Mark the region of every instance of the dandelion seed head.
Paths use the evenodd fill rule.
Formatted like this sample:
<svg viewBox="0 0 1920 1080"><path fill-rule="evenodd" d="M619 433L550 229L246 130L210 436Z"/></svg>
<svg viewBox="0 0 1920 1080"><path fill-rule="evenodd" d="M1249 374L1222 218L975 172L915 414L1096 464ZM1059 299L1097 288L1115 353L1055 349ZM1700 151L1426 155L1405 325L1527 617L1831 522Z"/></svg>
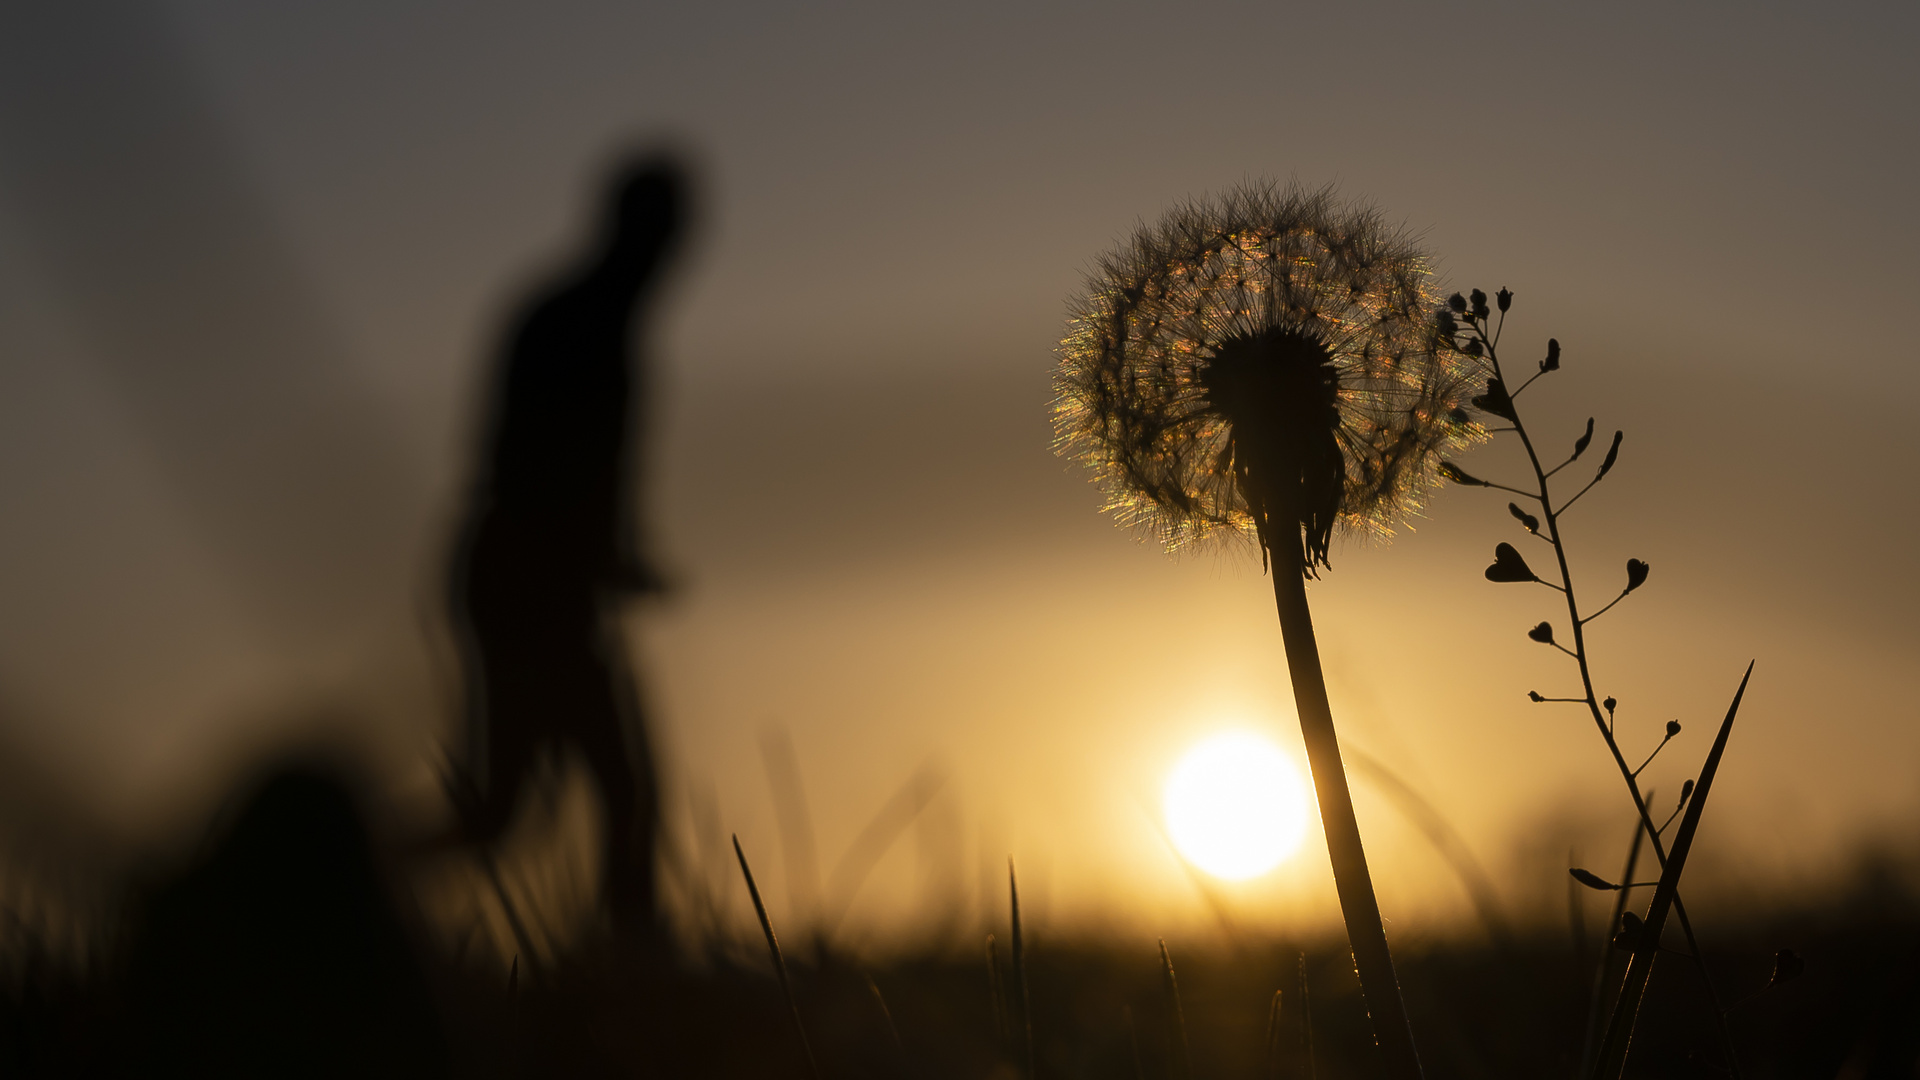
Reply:
<svg viewBox="0 0 1920 1080"><path fill-rule="evenodd" d="M1056 451L1091 465L1119 522L1146 530L1170 550L1214 539L1254 538L1280 562L1298 561L1303 573L1328 565L1328 545L1335 528L1380 537L1414 512L1439 477L1440 457L1487 436L1465 409L1475 386L1485 379L1485 362L1457 349L1443 322L1426 255L1406 235L1385 225L1376 211L1339 204L1330 192L1263 184L1178 207L1101 259L1072 311L1055 378ZM1298 556L1284 533L1302 530Z"/></svg>

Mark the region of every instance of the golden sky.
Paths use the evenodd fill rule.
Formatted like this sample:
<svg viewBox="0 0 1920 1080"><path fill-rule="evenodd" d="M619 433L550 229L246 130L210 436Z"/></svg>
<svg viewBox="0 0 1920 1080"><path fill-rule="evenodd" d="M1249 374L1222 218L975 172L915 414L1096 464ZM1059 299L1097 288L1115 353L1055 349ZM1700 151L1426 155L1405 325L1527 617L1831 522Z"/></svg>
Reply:
<svg viewBox="0 0 1920 1080"><path fill-rule="evenodd" d="M1920 512L1907 398L1920 392L1909 334L1916 286L1914 13L1424 6L1043 7L725 6L666 14L634 5L334 4L297 14L231 2L116 3L100 16L7 14L0 43L0 735L17 818L55 812L128 837L204 812L211 783L296 733L323 730L371 749L400 799L419 796L450 707L434 604L480 374L508 304L577 241L599 170L622 148L663 140L686 153L701 181L697 229L660 319L652 516L675 594L633 613L679 836L702 801L767 863L770 897L791 908L760 742L773 729L791 736L827 867L893 791L930 763L948 782L856 901L860 940L879 942L946 921L973 933L1006 853L1028 865L1037 918L1190 929L1213 919L1144 811L1179 750L1214 729L1251 725L1299 752L1269 588L1247 550L1166 556L1111 527L1084 477L1049 452L1049 374L1068 299L1098 254L1176 200L1260 176L1336 185L1420 234L1450 286L1515 289L1508 341L1524 364L1551 334L1565 345L1565 370L1529 391L1530 424L1569 443L1589 415L1627 433L1619 468L1569 521L1577 573L1606 593L1630 555L1653 564L1649 586L1595 625L1600 691L1617 695L1629 747L1678 717L1687 730L1647 774L1665 794L1696 764L1747 660L1759 661L1703 835L1699 864L1727 881L1814 888L1866 837L1904 834L1920 793L1920 726L1910 691L1920 593L1910 541ZM1558 898L1569 843L1612 867L1629 818L1596 736L1574 715L1523 698L1571 685L1570 664L1522 636L1555 597L1480 578L1495 543L1516 533L1497 494L1450 489L1390 545L1347 544L1311 594L1342 737L1432 800L1520 907ZM1468 910L1459 885L1390 801L1357 777L1360 814L1396 933L1440 932ZM1325 855L1310 843L1290 864L1222 901L1249 926L1325 917ZM1475 473L1518 475L1508 447L1475 452Z"/></svg>

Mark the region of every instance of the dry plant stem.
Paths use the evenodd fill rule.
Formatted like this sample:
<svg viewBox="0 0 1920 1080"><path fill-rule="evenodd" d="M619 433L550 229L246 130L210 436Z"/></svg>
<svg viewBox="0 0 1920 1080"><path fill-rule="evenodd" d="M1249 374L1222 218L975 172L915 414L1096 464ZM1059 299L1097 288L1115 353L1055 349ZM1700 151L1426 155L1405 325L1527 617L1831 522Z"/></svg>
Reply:
<svg viewBox="0 0 1920 1080"><path fill-rule="evenodd" d="M1280 557L1278 551L1271 561L1277 608L1301 726L1328 847L1338 896L1363 993L1389 1078L1416 1080L1423 1075L1393 964L1365 856L1333 722L1306 594L1300 559ZM1291 530L1294 544L1299 544L1298 528Z"/></svg>
<svg viewBox="0 0 1920 1080"><path fill-rule="evenodd" d="M1659 943L1667 915L1677 899L1677 888L1707 799L1754 665L1750 662L1706 760L1675 840L1671 855L1661 875L1643 927L1634 943L1626 977L1614 1009L1595 1069L1594 1080L1616 1080L1623 1075L1637 1017L1660 949Z"/></svg>
<svg viewBox="0 0 1920 1080"><path fill-rule="evenodd" d="M821 1074L805 1031L791 986L787 968L773 927L737 837L732 838L734 849L768 945L775 970L792 1019L795 1031L805 1055L812 1080L821 1080Z"/></svg>
<svg viewBox="0 0 1920 1080"><path fill-rule="evenodd" d="M1549 481L1552 472L1544 468L1515 404L1512 430L1520 438L1536 477L1537 493L1521 492L1539 501L1549 540L1556 558L1575 646L1570 652L1577 665L1584 693L1583 700L1624 781L1660 867L1666 867L1667 852L1637 782L1636 772L1625 758L1606 720L1593 685L1584 635L1585 620L1580 615L1564 544L1559 532L1559 515L1592 486L1591 482L1557 511L1552 503ZM1676 895L1673 905L1695 964L1708 993L1720 1033L1723 1052L1732 1075L1738 1080L1739 1072L1719 996L1708 973L1683 903ZM1478 333L1495 376L1504 386L1505 380L1496 349L1497 333L1489 337L1482 328Z"/></svg>

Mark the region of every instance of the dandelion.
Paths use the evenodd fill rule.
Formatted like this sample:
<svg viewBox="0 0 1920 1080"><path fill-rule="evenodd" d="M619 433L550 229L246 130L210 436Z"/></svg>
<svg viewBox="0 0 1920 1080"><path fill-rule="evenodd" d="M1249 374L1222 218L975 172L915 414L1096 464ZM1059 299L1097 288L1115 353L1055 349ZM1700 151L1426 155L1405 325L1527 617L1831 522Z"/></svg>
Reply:
<svg viewBox="0 0 1920 1080"><path fill-rule="evenodd" d="M1481 360L1455 348L1422 251L1372 211L1339 205L1331 194L1265 185L1182 206L1101 261L1073 315L1056 378L1056 449L1092 466L1119 521L1150 531L1170 549L1216 538L1252 537L1272 572L1286 652L1343 913L1375 1032L1394 1076L1417 1077L1420 1073L1345 779L1305 593L1305 580L1328 568L1335 530L1382 536L1419 507L1420 496L1443 477L1440 456L1486 437L1464 408L1484 373Z"/></svg>
<svg viewBox="0 0 1920 1080"><path fill-rule="evenodd" d="M1441 336L1424 254L1371 211L1340 207L1330 194L1264 186L1235 191L1219 201L1190 203L1102 260L1072 318L1056 381L1056 446L1093 466L1120 521L1150 530L1171 549L1214 537L1253 534L1266 554L1291 563L1295 546L1305 573L1329 566L1330 539L1336 527L1386 536L1440 477L1440 455L1485 436L1462 408L1482 367ZM1302 529L1302 544L1285 535L1293 523Z"/></svg>

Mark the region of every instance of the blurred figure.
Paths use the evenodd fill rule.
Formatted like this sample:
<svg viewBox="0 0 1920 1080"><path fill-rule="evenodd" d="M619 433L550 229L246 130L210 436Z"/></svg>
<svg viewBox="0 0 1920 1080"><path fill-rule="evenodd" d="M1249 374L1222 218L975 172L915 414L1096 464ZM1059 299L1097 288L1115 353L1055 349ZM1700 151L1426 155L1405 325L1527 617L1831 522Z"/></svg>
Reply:
<svg viewBox="0 0 1920 1080"><path fill-rule="evenodd" d="M218 1077L434 1077L448 1074L447 1046L425 976L386 890L364 823L345 785L320 770L296 766L273 775L259 788L207 858L151 901L129 957L127 1075Z"/></svg>
<svg viewBox="0 0 1920 1080"><path fill-rule="evenodd" d="M644 337L646 303L682 227L685 182L673 164L655 157L618 174L595 245L517 319L495 374L477 476L452 563L451 615L463 665L470 744L453 793L469 838L490 850L505 832L538 765L572 748L593 771L605 809L604 894L617 931L648 933L654 918L654 852L658 813L655 771L617 614L624 599L659 590L659 576L640 552L635 516L635 454L646 381L632 342Z"/></svg>

